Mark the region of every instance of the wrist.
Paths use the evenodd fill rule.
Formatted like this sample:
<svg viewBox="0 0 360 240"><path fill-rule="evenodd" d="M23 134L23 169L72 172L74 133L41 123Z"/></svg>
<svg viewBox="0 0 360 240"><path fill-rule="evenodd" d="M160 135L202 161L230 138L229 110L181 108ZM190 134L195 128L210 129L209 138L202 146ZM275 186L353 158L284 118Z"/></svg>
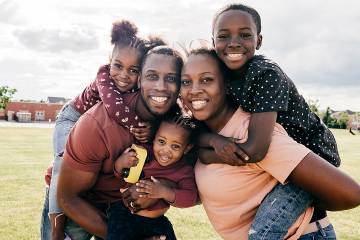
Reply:
<svg viewBox="0 0 360 240"><path fill-rule="evenodd" d="M162 198L167 201L167 202L171 204L174 203L175 199L175 192L173 188L166 187L164 186L163 196Z"/></svg>

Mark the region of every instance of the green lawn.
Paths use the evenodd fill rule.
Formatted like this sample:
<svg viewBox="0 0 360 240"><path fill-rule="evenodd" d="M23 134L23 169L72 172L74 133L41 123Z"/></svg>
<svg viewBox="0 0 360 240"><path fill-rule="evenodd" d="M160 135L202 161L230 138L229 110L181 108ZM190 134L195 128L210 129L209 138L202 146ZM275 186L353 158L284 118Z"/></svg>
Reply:
<svg viewBox="0 0 360 240"><path fill-rule="evenodd" d="M30 128L16 128L0 127L0 239L39 239L39 224L45 188L44 177L44 173L52 158L52 151L51 140L52 129ZM167 214L173 223L178 239L220 239L214 232L201 206L198 206L190 209L180 210L172 208ZM341 130L334 130L343 162L341 168L360 182L360 151L359 147L360 139L360 135L352 136L348 132ZM360 206L358 208L348 211L333 213L329 214L337 232L338 239L360 239Z"/></svg>

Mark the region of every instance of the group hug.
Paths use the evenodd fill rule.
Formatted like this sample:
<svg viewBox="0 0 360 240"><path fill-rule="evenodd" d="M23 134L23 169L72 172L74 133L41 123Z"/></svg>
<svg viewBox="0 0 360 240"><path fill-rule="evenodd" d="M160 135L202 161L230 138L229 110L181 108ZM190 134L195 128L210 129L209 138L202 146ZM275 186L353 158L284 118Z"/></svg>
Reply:
<svg viewBox="0 0 360 240"><path fill-rule="evenodd" d="M212 38L209 45L179 50L169 46L162 38L152 36L145 38L139 37L136 25L126 19L113 22L111 34L112 51L110 61L99 67L95 80L63 107L57 117L53 136L54 160L46 175L47 186L41 225L41 240L71 240L106 239L111 240L176 239L175 228L166 216L169 207L186 208L201 204L213 228L220 237L227 240L336 239L335 231L325 211L338 211L357 207L360 203L360 184L337 168L341 162L334 135L310 108L292 81L277 64L264 56L255 54L262 44L261 21L259 13L251 7L237 3L224 6L214 16L212 26ZM128 172L140 164L144 164L138 182L127 182ZM146 150L145 164L143 157L136 149Z"/></svg>

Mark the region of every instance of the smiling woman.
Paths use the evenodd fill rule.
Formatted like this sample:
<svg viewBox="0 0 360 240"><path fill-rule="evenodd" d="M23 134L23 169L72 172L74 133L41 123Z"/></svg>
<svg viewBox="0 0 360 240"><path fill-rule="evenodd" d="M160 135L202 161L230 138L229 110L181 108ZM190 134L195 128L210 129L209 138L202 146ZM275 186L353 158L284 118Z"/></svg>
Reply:
<svg viewBox="0 0 360 240"><path fill-rule="evenodd" d="M341 210L355 207L360 204L360 187L357 183L302 145L290 138L282 126L276 123L269 149L264 159L257 163L248 163L244 165L241 160L230 162L220 158L213 149L200 149L200 158L195 167L196 180L202 202L210 220L217 232L225 239L252 239L258 232L250 228L256 214L256 209L261 209L260 203L264 200L271 191L279 188L278 183L284 184L291 181L283 187L284 191L273 199L271 209L264 213L266 219L274 219L272 214L291 214L293 210L287 210L294 197L303 191L296 186L290 187L294 184L306 190L318 199L318 204L326 209ZM250 118L250 114L232 105L226 96L220 61L213 50L201 49L191 52L183 68L181 93L184 103L192 112L195 119L204 121L211 130L225 137L238 139L240 144L247 141ZM309 224L313 211L311 207L300 212L300 216L290 228L285 233L289 239L296 239L303 235L300 239L307 239L318 231L317 224L321 222L322 232L326 232L327 239L334 239L335 233L327 218ZM286 203L286 208L279 207L277 203L282 198L291 198ZM262 229L268 229L264 222L258 222ZM290 220L286 217L280 217L278 221L280 225L282 219ZM220 142L213 137L213 142ZM311 197L302 199L308 201Z"/></svg>

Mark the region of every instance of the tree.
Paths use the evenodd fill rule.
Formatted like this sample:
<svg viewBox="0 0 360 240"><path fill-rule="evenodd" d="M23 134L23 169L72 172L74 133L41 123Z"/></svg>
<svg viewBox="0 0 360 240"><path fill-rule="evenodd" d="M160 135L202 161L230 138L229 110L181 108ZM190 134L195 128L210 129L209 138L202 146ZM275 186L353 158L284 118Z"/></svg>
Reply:
<svg viewBox="0 0 360 240"><path fill-rule="evenodd" d="M327 108L324 115L323 119L322 119L325 124L330 127L329 125L332 120L333 120L331 116L331 111L330 107L327 107Z"/></svg>
<svg viewBox="0 0 360 240"><path fill-rule="evenodd" d="M0 109L5 109L5 108L7 104L11 99L12 97L17 91L16 89L8 87L9 86L0 86Z"/></svg>
<svg viewBox="0 0 360 240"><path fill-rule="evenodd" d="M319 109L320 105L319 104L319 100L317 100L309 99L307 102L309 106L310 110L319 116L320 114Z"/></svg>

